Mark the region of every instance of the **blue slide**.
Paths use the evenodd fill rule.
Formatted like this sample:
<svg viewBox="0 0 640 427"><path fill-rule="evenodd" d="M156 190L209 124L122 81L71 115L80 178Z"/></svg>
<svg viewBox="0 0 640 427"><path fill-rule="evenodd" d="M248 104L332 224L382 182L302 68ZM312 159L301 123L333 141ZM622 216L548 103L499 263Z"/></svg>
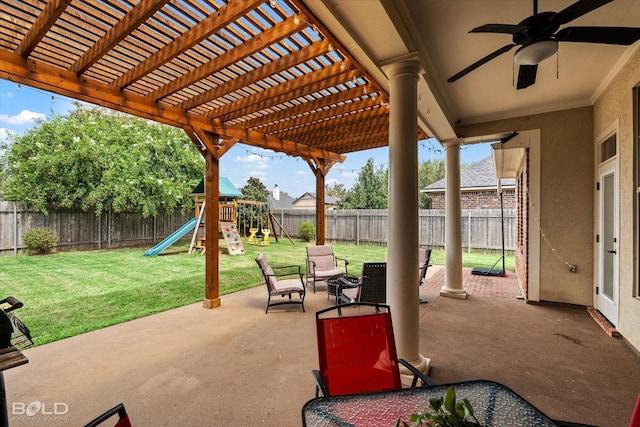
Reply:
<svg viewBox="0 0 640 427"><path fill-rule="evenodd" d="M185 235L193 230L197 226L198 220L197 218L194 218L175 231L159 243L147 251L143 256L156 256L162 252L181 238Z"/></svg>

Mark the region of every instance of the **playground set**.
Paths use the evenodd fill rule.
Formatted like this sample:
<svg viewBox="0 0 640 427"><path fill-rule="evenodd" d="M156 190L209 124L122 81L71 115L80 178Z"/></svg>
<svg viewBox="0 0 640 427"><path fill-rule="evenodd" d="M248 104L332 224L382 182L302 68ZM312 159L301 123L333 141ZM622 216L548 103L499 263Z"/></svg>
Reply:
<svg viewBox="0 0 640 427"><path fill-rule="evenodd" d="M276 231L276 224L294 245L293 240L270 211L266 203L239 199L242 195L228 179L220 176L220 183L219 232L224 239L229 255L245 254L240 228L243 229L245 238L250 245L268 246L272 229L274 238L278 243L278 235ZM199 251L202 255L205 251L205 229L204 214L205 210L204 187L204 179L193 191L195 210L195 217L190 220L160 242L145 252L145 256L156 256L181 239L189 233L193 233L188 253ZM245 227L248 222L249 228ZM268 228L270 222L272 227Z"/></svg>

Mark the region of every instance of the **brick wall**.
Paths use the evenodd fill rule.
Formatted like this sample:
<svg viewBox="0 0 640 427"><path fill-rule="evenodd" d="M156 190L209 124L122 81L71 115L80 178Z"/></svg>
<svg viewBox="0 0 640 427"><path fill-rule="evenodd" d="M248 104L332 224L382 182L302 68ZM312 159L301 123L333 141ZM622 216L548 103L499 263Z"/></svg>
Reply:
<svg viewBox="0 0 640 427"><path fill-rule="evenodd" d="M496 190L488 190L486 191L462 191L461 196L461 209L500 209L500 197ZM517 205L515 189L503 189L503 205L504 209L515 209ZM432 209L445 209L445 195L443 191L442 193L431 193L432 201Z"/></svg>

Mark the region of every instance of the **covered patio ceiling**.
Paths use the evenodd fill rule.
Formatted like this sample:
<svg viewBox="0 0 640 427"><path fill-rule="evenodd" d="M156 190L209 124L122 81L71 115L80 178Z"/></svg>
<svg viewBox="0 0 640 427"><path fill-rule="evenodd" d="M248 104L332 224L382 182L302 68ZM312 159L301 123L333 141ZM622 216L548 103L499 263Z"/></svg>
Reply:
<svg viewBox="0 0 640 427"><path fill-rule="evenodd" d="M236 141L304 158L326 166L344 160L344 154L388 145L389 96L303 2L298 0L121 0L16 0L0 3L0 78L23 84L185 129L197 147L222 154ZM418 140L430 136L418 129Z"/></svg>

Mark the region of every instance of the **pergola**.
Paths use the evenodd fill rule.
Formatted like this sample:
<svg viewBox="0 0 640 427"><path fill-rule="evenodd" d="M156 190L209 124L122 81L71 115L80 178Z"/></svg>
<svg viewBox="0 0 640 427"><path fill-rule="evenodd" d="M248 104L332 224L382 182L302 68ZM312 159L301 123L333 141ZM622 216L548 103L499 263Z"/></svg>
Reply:
<svg viewBox="0 0 640 427"><path fill-rule="evenodd" d="M303 158L310 166L316 178L317 208L317 243L324 244L324 177L335 163L344 161L344 153L389 145L389 97L302 2L253 0L234 1L146 0L138 2L128 1L52 0L47 3L25 0L1 4L0 74L2 78L184 129L206 161L207 204L206 223L217 224L218 161L237 142L268 149ZM207 239L206 299L214 306L218 304L216 239ZM428 136L418 129L417 140Z"/></svg>
<svg viewBox="0 0 640 427"><path fill-rule="evenodd" d="M324 244L325 232L324 190L326 174L335 163L344 161L346 153L390 145L390 192L395 192L389 209L394 238L389 240L389 276L408 289L387 296L391 305L400 304L396 328L399 354L426 370L424 357L418 357L417 326L417 141L432 136L419 127L416 111L416 84L422 67L416 57L403 57L384 65L389 82L388 94L302 0L52 0L16 0L0 3L0 78L184 129L206 161L205 222L212 225L219 222L218 189L220 158L238 142L303 158L313 171L316 181L317 244ZM206 238L205 308L219 307L219 262L216 238ZM408 239L398 235L407 232Z"/></svg>

